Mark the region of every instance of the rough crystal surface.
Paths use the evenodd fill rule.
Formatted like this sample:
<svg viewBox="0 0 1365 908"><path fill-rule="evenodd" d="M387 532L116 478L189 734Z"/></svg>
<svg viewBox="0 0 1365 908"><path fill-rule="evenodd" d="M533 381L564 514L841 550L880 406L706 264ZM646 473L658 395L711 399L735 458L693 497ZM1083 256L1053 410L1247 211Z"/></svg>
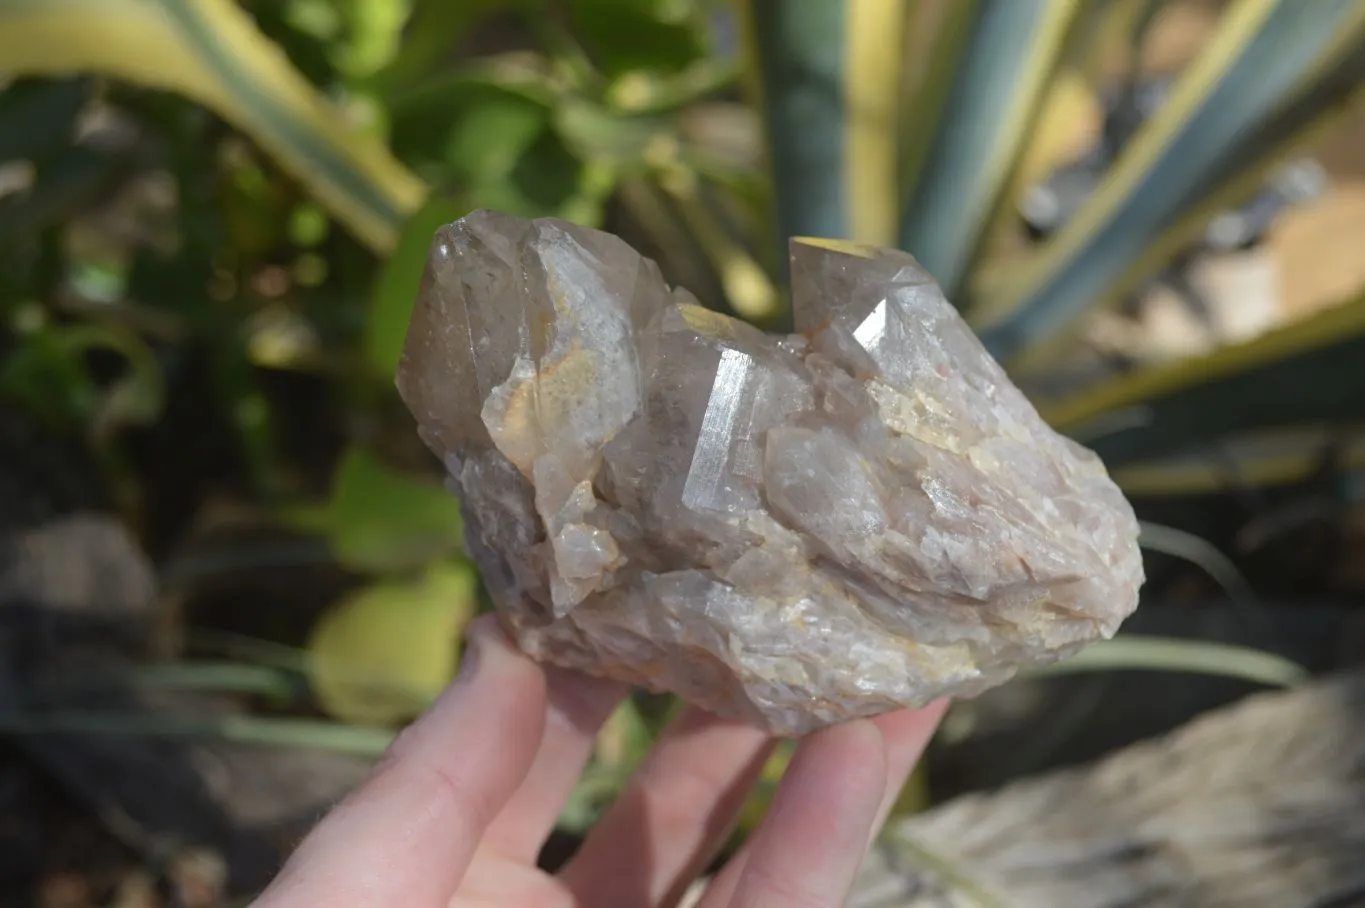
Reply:
<svg viewBox="0 0 1365 908"><path fill-rule="evenodd" d="M1008 678L1021 666L1055 661L1114 631L1135 606L1143 577L1133 511L1094 455L1048 428L910 255L811 239L791 244L793 302L799 334L778 338L702 307L687 292L668 288L655 265L614 236L551 219L528 221L479 210L437 232L398 374L398 387L427 444L443 458L466 514L469 547L511 633L532 657L677 695L717 713L749 719L779 734L800 734L837 721L979 692Z"/></svg>

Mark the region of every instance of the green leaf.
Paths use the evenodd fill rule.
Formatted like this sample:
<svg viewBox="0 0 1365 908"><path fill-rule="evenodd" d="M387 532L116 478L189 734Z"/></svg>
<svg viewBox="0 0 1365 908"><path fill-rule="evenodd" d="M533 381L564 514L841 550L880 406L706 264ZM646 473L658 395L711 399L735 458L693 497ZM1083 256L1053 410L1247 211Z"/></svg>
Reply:
<svg viewBox="0 0 1365 908"><path fill-rule="evenodd" d="M591 826L622 790L653 744L654 738L635 701L628 698L619 704L597 734L592 759L588 768L572 792L560 814L558 826L573 831L583 831Z"/></svg>
<svg viewBox="0 0 1365 908"><path fill-rule="evenodd" d="M274 668L231 662L212 663L206 662L166 662L138 666L129 672L127 679L136 686L160 690L250 694L285 703L294 698L298 684L285 673Z"/></svg>
<svg viewBox="0 0 1365 908"><path fill-rule="evenodd" d="M1201 568L1222 587L1236 605L1244 608L1257 606L1258 599L1252 586L1230 558L1214 545L1198 535L1177 528L1140 520L1139 545L1144 549L1182 559Z"/></svg>
<svg viewBox="0 0 1365 908"><path fill-rule="evenodd" d="M509 181L517 164L549 127L551 112L546 106L517 93L493 89L481 92L454 122L446 146L446 158L454 178L466 185L471 196L476 197L486 188Z"/></svg>
<svg viewBox="0 0 1365 908"><path fill-rule="evenodd" d="M483 92L493 91L515 94L546 107L554 105L564 93L564 89L544 58L538 55L516 52L479 58L446 68L415 84L396 91L389 100L390 109L396 119L437 117L448 108L460 109L476 101Z"/></svg>
<svg viewBox="0 0 1365 908"><path fill-rule="evenodd" d="M400 51L387 65L372 78L371 85L386 101L392 101L396 94L429 81L440 73L431 71L443 63L447 54L481 18L498 9L508 6L512 0L416 0Z"/></svg>
<svg viewBox="0 0 1365 908"><path fill-rule="evenodd" d="M451 679L458 663L458 639L465 625L477 612L477 575L470 565L437 563L415 580L383 580L348 596L326 613L311 633L307 644L310 682L326 712L354 724L385 725L409 719L425 708Z"/></svg>
<svg viewBox="0 0 1365 908"><path fill-rule="evenodd" d="M766 128L776 204L777 232L785 252L785 236L848 237L842 174L846 167L844 133L847 114L844 94L840 89L847 50L847 5L840 0L803 0L799 4L780 0L745 0L743 7L749 59Z"/></svg>
<svg viewBox="0 0 1365 908"><path fill-rule="evenodd" d="M380 269L372 294L365 328L364 347L368 364L379 374L391 380L398 364L406 337L408 325L423 277L435 230L467 213L464 207L438 196L434 196L405 223L395 250Z"/></svg>
<svg viewBox="0 0 1365 908"><path fill-rule="evenodd" d="M901 97L906 76L906 31L910 10L905 0L884 0L878 3L849 4L848 11L847 39L856 51L848 54L843 89L849 116L845 127L846 163L843 178L847 199L850 240L884 246L895 246L900 200L898 172L901 141Z"/></svg>
<svg viewBox="0 0 1365 908"><path fill-rule="evenodd" d="M765 762L754 788L745 799L736 821L736 835L746 837L755 831L767 815L778 787L795 753L795 741L785 740L780 742Z"/></svg>
<svg viewBox="0 0 1365 908"><path fill-rule="evenodd" d="M940 52L956 57L948 97L932 130L932 140L922 167L918 168L901 221L900 243L942 284L950 299L956 299L982 237L1013 174L1042 99L1081 10L1080 0L1043 0L1021 3L1014 0L978 0L962 47L947 42ZM917 123L917 132L931 132Z"/></svg>
<svg viewBox="0 0 1365 908"><path fill-rule="evenodd" d="M664 118L626 115L605 106L581 99L568 99L555 109L555 126L570 148L579 156L587 160L608 161L619 164L641 164L652 139L664 134L669 123Z"/></svg>
<svg viewBox="0 0 1365 908"><path fill-rule="evenodd" d="M598 226L602 216L601 208L615 184L615 171L609 164L584 161L574 154L557 133L551 130L541 134L514 167L507 183L483 187L482 205L525 217L553 215L589 226Z"/></svg>
<svg viewBox="0 0 1365 908"><path fill-rule="evenodd" d="M64 343L57 329L41 329L23 336L15 348L10 350L0 367L0 395L57 428L70 428L90 418L98 403L98 390L81 358L73 354L68 344Z"/></svg>
<svg viewBox="0 0 1365 908"><path fill-rule="evenodd" d="M1275 687L1294 687L1308 680L1310 674L1301 666L1275 654L1246 647L1212 642L1132 635L1124 635L1092 644L1067 660L1053 665L1021 672L1021 677L1038 677L1097 671L1174 671L1230 677Z"/></svg>
<svg viewBox="0 0 1365 908"><path fill-rule="evenodd" d="M421 480L387 468L365 449L353 446L346 452L336 473L327 516L327 540L339 562L361 571L380 571L422 565L434 558L462 551L463 529L458 502L441 485Z"/></svg>
<svg viewBox="0 0 1365 908"><path fill-rule="evenodd" d="M583 41L598 67L609 79L640 70L676 72L706 54L704 35L698 24L693 3L674 0L570 0L569 11L574 33Z"/></svg>
<svg viewBox="0 0 1365 908"><path fill-rule="evenodd" d="M372 76L391 64L398 56L404 26L408 19L412 0L344 0L341 7L348 34L341 56L340 69L352 79L361 79Z"/></svg>
<svg viewBox="0 0 1365 908"><path fill-rule="evenodd" d="M0 0L0 72L23 75L62 75L89 71L160 89L175 91L207 106L252 137L368 245L381 251L391 247L406 216L419 206L428 189L378 142L359 133L256 27L248 13L232 0Z"/></svg>
<svg viewBox="0 0 1365 908"><path fill-rule="evenodd" d="M150 424L159 417L165 402L164 378L152 350L134 333L118 326L93 323L45 327L26 335L0 369L0 394L25 405L31 412L41 414L57 425L79 424L91 432L96 442L104 443L119 427ZM124 373L106 385L95 382L87 366L87 354L97 350L112 352L124 360Z"/></svg>

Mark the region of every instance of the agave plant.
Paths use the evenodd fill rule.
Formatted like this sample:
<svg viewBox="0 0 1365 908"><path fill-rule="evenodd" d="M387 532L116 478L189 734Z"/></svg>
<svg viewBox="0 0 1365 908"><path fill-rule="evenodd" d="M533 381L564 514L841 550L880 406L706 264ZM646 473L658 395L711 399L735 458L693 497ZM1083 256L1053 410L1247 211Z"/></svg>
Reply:
<svg viewBox="0 0 1365 908"><path fill-rule="evenodd" d="M781 230L787 234L835 234L904 247L920 259L1055 425L1096 447L1131 494L1189 493L1240 476L1285 482L1308 473L1316 462L1312 428L1358 417L1365 378L1347 365L1357 354L1365 300L1349 300L1307 320L1196 359L1058 380L1058 367L1086 316L1113 305L1201 244L1211 224L1237 206L1274 204L1271 177L1358 99L1365 69L1365 11L1358 3L1229 2L1208 42L1145 111L1136 75L1116 78L1117 95L1089 161L1066 162L1090 173L1041 243L994 270L986 246L1003 219L1018 218L1032 191L1054 174L1027 174L1028 151L1041 140L1036 125L1058 83L1070 73L1096 71L1095 55L1115 52L1114 31L1138 48L1161 2L982 1L956 4L755 2L748 6L754 60L758 60ZM911 59L905 35L933 28L926 61Z"/></svg>

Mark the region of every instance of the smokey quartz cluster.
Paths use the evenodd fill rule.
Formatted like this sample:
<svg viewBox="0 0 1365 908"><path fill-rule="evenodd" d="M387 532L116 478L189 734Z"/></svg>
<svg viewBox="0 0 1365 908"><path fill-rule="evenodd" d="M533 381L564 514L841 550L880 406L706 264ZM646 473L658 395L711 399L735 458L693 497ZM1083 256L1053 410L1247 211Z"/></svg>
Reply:
<svg viewBox="0 0 1365 908"><path fill-rule="evenodd" d="M666 692L721 714L747 718L779 734L800 734L837 721L979 692L1008 678L1021 666L1056 661L1113 632L1134 608L1143 577L1134 514L1095 456L1047 427L912 257L900 252L815 240L791 242L791 286L798 334L777 337L703 307L685 291L667 287L656 266L615 236L552 219L526 220L479 210L437 231L398 373L398 387L427 444L443 458L466 515L468 545L510 632L532 657Z"/></svg>

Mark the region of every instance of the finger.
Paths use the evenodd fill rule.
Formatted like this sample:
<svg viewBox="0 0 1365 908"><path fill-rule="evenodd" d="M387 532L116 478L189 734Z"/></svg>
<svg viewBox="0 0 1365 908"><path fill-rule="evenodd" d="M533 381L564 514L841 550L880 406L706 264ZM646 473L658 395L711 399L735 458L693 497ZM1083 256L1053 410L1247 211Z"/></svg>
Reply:
<svg viewBox="0 0 1365 908"><path fill-rule="evenodd" d="M949 700L938 700L918 710L901 710L879 716L872 720L881 730L886 747L887 783L875 822L869 836L869 844L879 834L905 783L906 778L919 760L948 707ZM750 851L750 843L745 843L710 883L707 892L715 905L726 905L733 893Z"/></svg>
<svg viewBox="0 0 1365 908"><path fill-rule="evenodd" d="M529 773L485 835L485 845L513 859L529 863L536 858L589 758L597 732L626 694L627 686L556 668L547 668L548 705L543 738Z"/></svg>
<svg viewBox="0 0 1365 908"><path fill-rule="evenodd" d="M919 761L947 709L949 701L943 698L919 709L899 710L879 716L872 720L881 732L886 745L887 785L869 841L876 838L899 797L909 775Z"/></svg>
<svg viewBox="0 0 1365 908"><path fill-rule="evenodd" d="M747 847L745 858L730 882L718 880L701 901L702 908L836 908L843 903L866 852L869 833L887 787L886 745L877 726L868 720L859 720L820 731L803 742L780 785L769 812Z"/></svg>
<svg viewBox="0 0 1365 908"><path fill-rule="evenodd" d="M616 802L599 823L561 877L583 905L671 905L722 844L775 742L765 732L736 721L719 719L690 706L666 730Z"/></svg>
<svg viewBox="0 0 1365 908"><path fill-rule="evenodd" d="M457 887L485 829L524 778L535 754L545 716L545 678L537 665L516 650L491 618L476 620L469 632L470 646L461 674L426 714L399 736L368 779L310 833L257 906L344 905L348 908L419 908L445 906Z"/></svg>

